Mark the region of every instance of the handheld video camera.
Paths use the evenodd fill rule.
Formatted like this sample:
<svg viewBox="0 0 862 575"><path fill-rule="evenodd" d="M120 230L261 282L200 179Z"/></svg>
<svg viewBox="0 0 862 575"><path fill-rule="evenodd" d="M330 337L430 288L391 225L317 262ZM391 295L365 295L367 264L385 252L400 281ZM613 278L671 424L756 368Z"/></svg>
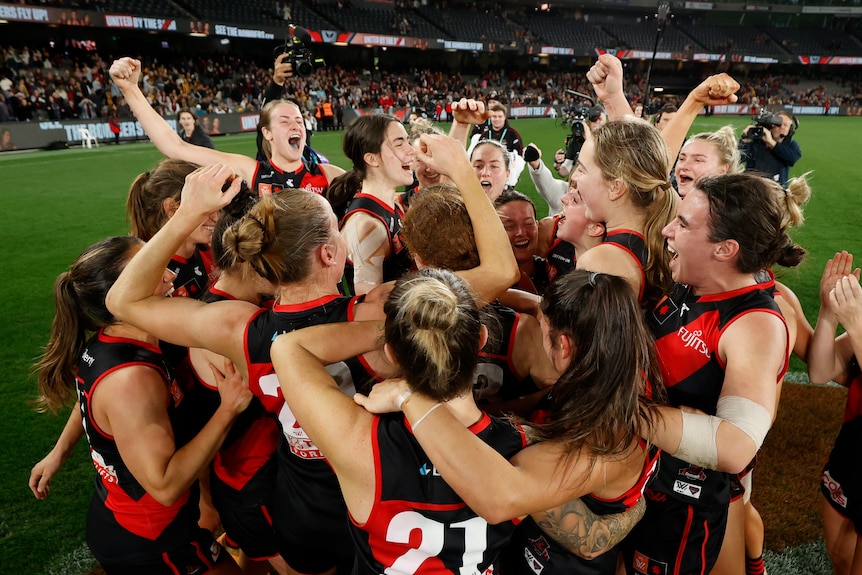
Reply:
<svg viewBox="0 0 862 575"><path fill-rule="evenodd" d="M764 130L770 130L774 127L778 127L782 125L783 121L781 117L772 113L765 109L761 109L760 113L753 118L756 125L748 130L748 137L753 140L759 139L763 139L764 135Z"/></svg>
<svg viewBox="0 0 862 575"><path fill-rule="evenodd" d="M277 46L273 51L273 58L276 59L283 54L288 54L287 59L283 60L292 64L293 71L296 75L305 77L309 76L317 69L325 66L325 61L321 58L315 58L312 53L304 44L311 42L311 37L306 29L291 24L288 28L290 35L289 37L286 36L284 44Z"/></svg>
<svg viewBox="0 0 862 575"><path fill-rule="evenodd" d="M601 117L602 110L600 108L591 106L571 106L563 111L571 119L571 133L566 136L565 144L566 148L572 140L581 141L585 139L585 129L584 121L595 122Z"/></svg>

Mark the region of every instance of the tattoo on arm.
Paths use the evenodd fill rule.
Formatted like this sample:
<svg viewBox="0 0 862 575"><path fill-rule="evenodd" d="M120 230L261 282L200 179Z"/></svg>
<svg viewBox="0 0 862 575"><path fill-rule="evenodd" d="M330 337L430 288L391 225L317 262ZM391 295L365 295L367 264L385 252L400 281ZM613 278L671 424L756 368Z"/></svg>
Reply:
<svg viewBox="0 0 862 575"><path fill-rule="evenodd" d="M646 508L645 502L642 497L634 507L624 512L610 515L596 515L587 507L581 499L576 499L563 504L556 508L531 515L541 529L575 555L589 560L596 558L619 544L643 516Z"/></svg>

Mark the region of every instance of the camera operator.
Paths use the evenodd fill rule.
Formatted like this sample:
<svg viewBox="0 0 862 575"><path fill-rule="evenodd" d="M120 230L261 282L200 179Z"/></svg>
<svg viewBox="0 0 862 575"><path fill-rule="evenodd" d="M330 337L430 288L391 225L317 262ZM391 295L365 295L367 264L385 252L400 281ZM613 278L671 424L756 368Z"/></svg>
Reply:
<svg viewBox="0 0 862 575"><path fill-rule="evenodd" d="M739 142L739 149L745 162L746 171L757 171L780 183L781 187L786 187L790 168L803 156L799 144L791 140L798 124L792 113L784 109L774 114L764 111L756 119L756 124L746 127Z"/></svg>
<svg viewBox="0 0 862 575"><path fill-rule="evenodd" d="M600 106L576 108L571 134L565 138L564 148L557 151L554 157L554 168L563 179L568 177L577 159L586 137L586 130L593 131L607 122L607 112Z"/></svg>

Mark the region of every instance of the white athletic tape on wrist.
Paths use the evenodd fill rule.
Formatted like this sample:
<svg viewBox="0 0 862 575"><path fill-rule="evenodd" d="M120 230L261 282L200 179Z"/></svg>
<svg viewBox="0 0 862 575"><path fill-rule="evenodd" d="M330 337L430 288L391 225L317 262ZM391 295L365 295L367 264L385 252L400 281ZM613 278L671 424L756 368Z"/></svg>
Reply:
<svg viewBox="0 0 862 575"><path fill-rule="evenodd" d="M759 450L772 424L773 418L771 413L763 406L749 399L739 396L724 396L718 400L716 413L721 418L737 427L753 441L757 450Z"/></svg>
<svg viewBox="0 0 862 575"><path fill-rule="evenodd" d="M684 461L706 468L715 469L718 464L718 455L716 441L716 434L721 421L719 417L703 414L696 414L682 411L682 432L679 447L673 456Z"/></svg>

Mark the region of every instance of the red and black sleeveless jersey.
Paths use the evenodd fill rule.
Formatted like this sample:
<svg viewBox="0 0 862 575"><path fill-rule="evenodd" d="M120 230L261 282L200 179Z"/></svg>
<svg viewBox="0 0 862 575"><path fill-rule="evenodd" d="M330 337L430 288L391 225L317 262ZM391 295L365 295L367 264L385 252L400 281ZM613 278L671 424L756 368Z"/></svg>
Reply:
<svg viewBox="0 0 862 575"><path fill-rule="evenodd" d="M395 202L394 207L387 205L377 197L365 194L359 193L352 199L340 224L342 228L347 220L355 213L366 213L381 221L386 228L390 247L390 251L383 264L383 282L393 281L413 268L413 263L408 252L401 233L403 214L403 210L399 201ZM353 293L353 267L352 262L348 261L345 266L345 276L351 293Z"/></svg>
<svg viewBox="0 0 862 575"><path fill-rule="evenodd" d="M644 236L639 232L628 230L619 230L607 233L603 244L612 244L618 246L632 256L638 264L641 274L641 286L638 295L638 300L642 302L646 285L646 279L644 270L648 260L649 252Z"/></svg>
<svg viewBox="0 0 862 575"><path fill-rule="evenodd" d="M345 297L332 295L301 304L289 305L275 305L272 310L262 310L251 319L246 328L246 357L249 373L249 388L260 400L267 411L277 416L283 436L278 451L279 481L286 483L282 487L295 494L320 494L313 497L304 495L279 499L279 515L302 526L302 521L317 522L323 517L338 517L343 526L346 509L336 477L327 460L299 425L285 400L270 357L270 345L278 335L311 326L354 320L354 305L362 301L362 297ZM353 359L328 366L327 370L338 383L341 390L350 397L356 390L367 394L374 381L379 379L360 358Z"/></svg>
<svg viewBox="0 0 862 575"><path fill-rule="evenodd" d="M280 433L275 417L266 411L258 398L254 397L247 408L238 416L228 433L213 461L213 471L222 481L234 489L239 490L274 456L279 443ZM193 416L196 433L206 424L218 408L221 401L217 386L213 386L199 378L191 362L190 356L187 352L184 359L177 367L177 379L181 382L190 404L194 406ZM200 300L208 303L236 299L229 294L211 287Z"/></svg>
<svg viewBox="0 0 862 575"><path fill-rule="evenodd" d="M547 277L551 282L559 275L576 268L576 257L574 245L557 237L558 228L562 216L557 214L554 218L553 239L547 254L543 255L546 261Z"/></svg>
<svg viewBox="0 0 862 575"><path fill-rule="evenodd" d="M197 535L199 513L197 487L188 490L173 505L164 506L150 496L132 474L123 460L113 437L101 429L91 415L91 401L93 394L105 377L121 369L136 366L147 366L158 372L170 392L169 403L165 406L176 435L183 425L181 407L184 402L184 394L174 379L173 372L158 348L139 341L109 336L100 331L89 340L79 360L76 378L76 388L86 436L90 445L91 457L97 472L94 492L87 520L87 542L97 560L106 563L126 563L149 562L159 558L163 552Z"/></svg>
<svg viewBox="0 0 862 575"><path fill-rule="evenodd" d="M734 321L749 313L756 312L771 313L784 320L774 299L774 280L770 278L764 282L729 292L697 296L686 286L677 284L670 296L665 297L647 318L656 340L658 360L671 405L693 407L711 415L715 414L725 375L725 366L718 355L718 344L723 333ZM698 467L663 453L658 479L650 489L662 491L687 503L702 507L726 505L728 501L727 474ZM783 376L789 364L789 348L783 369L776 379L776 384Z"/></svg>
<svg viewBox="0 0 862 575"><path fill-rule="evenodd" d="M356 575L388 574L392 575L479 574L490 566L511 535L516 523L512 520L491 526L467 506L442 478L413 435L402 414L389 414L376 417L372 425L372 437L376 475L375 498L368 520L361 526L351 519L351 533L357 548ZM521 427L484 414L469 430L507 459L511 457L527 444Z"/></svg>
<svg viewBox="0 0 862 575"><path fill-rule="evenodd" d="M319 164L309 164L304 161L302 166L296 172L284 172L269 160L258 161L251 188L261 197L277 193L287 189L300 189L322 195L328 190L329 181Z"/></svg>
<svg viewBox="0 0 862 575"><path fill-rule="evenodd" d="M499 334L495 325L492 331L493 335L479 354L479 361L474 376L474 397L478 403L487 403L515 399L528 395L539 389L529 376L517 372L513 362L513 352L516 339L516 332L520 319L520 313L497 302L493 302L487 308L499 321Z"/></svg>
<svg viewBox="0 0 862 575"><path fill-rule="evenodd" d="M496 572L502 575L566 575L574 574L583 575L601 575L614 572L618 554L615 548L609 550L595 559L589 560L574 555L552 537L544 532L531 517L527 517L516 529L509 544L500 556ZM644 452L644 465L638 481L629 489L618 497L611 499L602 499L590 493L580 498L594 514L601 516L624 512L634 507L642 497L647 484L656 472L659 461L659 450L654 447L648 447L642 439L638 441Z"/></svg>
<svg viewBox="0 0 862 575"><path fill-rule="evenodd" d="M201 298L210 285L214 284L220 275L220 271L215 264L210 248L204 244L198 244L194 253L187 259L174 255L167 266L176 276L173 282L174 291L172 297L190 297L196 299Z"/></svg>

